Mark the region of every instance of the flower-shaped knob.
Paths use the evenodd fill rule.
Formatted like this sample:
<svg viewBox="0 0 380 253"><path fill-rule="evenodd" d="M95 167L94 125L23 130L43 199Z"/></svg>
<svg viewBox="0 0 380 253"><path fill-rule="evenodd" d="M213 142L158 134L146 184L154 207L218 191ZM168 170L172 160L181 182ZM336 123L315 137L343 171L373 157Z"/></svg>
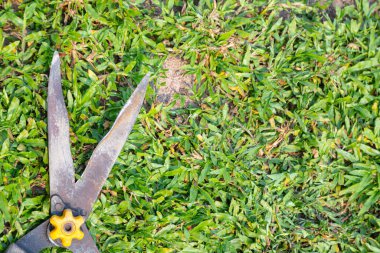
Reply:
<svg viewBox="0 0 380 253"><path fill-rule="evenodd" d="M70 209L64 209L62 216L53 215L50 219L50 223L55 227L50 233L50 239L55 240L60 239L63 246L66 247L70 247L73 239L82 240L84 235L80 228L84 222L84 218L81 216L74 217Z"/></svg>

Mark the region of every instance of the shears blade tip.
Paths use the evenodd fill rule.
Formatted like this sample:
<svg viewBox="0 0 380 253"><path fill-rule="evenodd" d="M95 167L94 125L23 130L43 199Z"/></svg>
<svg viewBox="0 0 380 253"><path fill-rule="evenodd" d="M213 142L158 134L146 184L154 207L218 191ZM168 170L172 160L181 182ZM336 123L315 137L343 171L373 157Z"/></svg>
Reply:
<svg viewBox="0 0 380 253"><path fill-rule="evenodd" d="M147 85L148 85L151 74L149 71L143 78L138 86L139 89L141 85L141 88L146 89Z"/></svg>
<svg viewBox="0 0 380 253"><path fill-rule="evenodd" d="M58 65L60 64L60 60L59 53L58 51L55 51L53 57L51 65L54 66L58 64Z"/></svg>

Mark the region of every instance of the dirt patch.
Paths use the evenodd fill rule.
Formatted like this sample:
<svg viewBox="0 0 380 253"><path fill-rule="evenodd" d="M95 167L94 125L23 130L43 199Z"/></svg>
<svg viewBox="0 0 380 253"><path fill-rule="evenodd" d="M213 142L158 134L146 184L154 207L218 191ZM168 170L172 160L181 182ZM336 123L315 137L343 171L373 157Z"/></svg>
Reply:
<svg viewBox="0 0 380 253"><path fill-rule="evenodd" d="M327 10L327 12L331 19L334 19L336 16L336 7L343 8L348 5L354 5L355 3L355 1L353 0L334 0Z"/></svg>
<svg viewBox="0 0 380 253"><path fill-rule="evenodd" d="M193 85L195 79L194 75L185 74L185 71L181 68L188 63L177 56L169 56L164 63L163 67L166 71L166 76L164 77L158 78L158 86L157 93L156 102L161 103L168 104L175 100L175 95L179 94L184 96L185 102L184 106L186 107L192 103L192 101L189 97L192 93L191 89ZM176 103L173 108L177 109L182 107L180 99L177 99Z"/></svg>
<svg viewBox="0 0 380 253"><path fill-rule="evenodd" d="M345 6L352 5L356 7L356 3L355 0L334 0L331 2L327 0L307 0L306 4L309 6L315 6L315 5L319 6L323 6L324 7L320 10L320 14L325 13L333 20L336 16L336 7L343 9ZM279 13L279 17L281 17L286 20L287 19L291 18L291 11L286 9L284 10L283 10ZM376 0L369 0L369 5L376 4ZM379 13L379 7L377 7L376 13ZM322 18L323 22L326 18ZM293 4L296 5L296 3Z"/></svg>
<svg viewBox="0 0 380 253"><path fill-rule="evenodd" d="M329 7L326 9L326 13L328 14L331 19L335 19L336 15L336 7L343 9L345 6L352 5L356 6L356 4L355 0L333 0ZM326 0L309 0L308 3L309 5L318 4L323 5L328 1ZM375 4L376 4L376 0L369 0L370 5Z"/></svg>

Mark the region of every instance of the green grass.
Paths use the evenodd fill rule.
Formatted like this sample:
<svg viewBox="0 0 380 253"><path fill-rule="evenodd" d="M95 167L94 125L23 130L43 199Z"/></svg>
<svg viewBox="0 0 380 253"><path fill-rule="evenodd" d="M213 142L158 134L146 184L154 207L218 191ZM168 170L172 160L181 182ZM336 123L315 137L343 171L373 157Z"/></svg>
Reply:
<svg viewBox="0 0 380 253"><path fill-rule="evenodd" d="M198 5L171 0L163 3L156 0L150 5L141 0L129 1L22 1L18 7L9 0L1 4L0 15L0 252L49 216L49 203L46 98L49 66L54 50L61 51L64 94L69 113L72 152L79 177L93 149L109 129L118 112L144 74L149 71L154 72L154 80L166 72L161 67L167 55L174 54L188 60L185 71L196 76L191 107L178 110L156 103L154 89L148 89L147 101L87 223L101 252L380 252L380 113L380 32L379 3L371 5L365 0L357 0L356 5L338 9L334 21L324 14L326 6L307 6L303 2L253 1L214 1L201 0ZM286 12L289 19L279 18ZM52 252L65 252L61 248Z"/></svg>

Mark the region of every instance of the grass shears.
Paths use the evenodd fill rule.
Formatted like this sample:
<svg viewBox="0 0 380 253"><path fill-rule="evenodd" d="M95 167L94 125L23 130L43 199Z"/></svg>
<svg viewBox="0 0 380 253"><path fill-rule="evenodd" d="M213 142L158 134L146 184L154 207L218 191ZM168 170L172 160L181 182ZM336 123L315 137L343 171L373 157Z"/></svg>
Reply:
<svg viewBox="0 0 380 253"><path fill-rule="evenodd" d="M118 115L111 129L96 147L80 179L76 181L74 177L75 173L70 147L68 115L62 92L60 62L59 54L55 51L51 65L48 87L48 143L49 161L50 207L50 218L45 221L13 244L7 249L6 253L37 253L44 249L56 246L68 248L75 253L87 252L92 253L99 252L96 245L87 228L85 222L89 216L96 200L129 134L132 129L143 103L149 80L149 73L144 77Z"/></svg>

